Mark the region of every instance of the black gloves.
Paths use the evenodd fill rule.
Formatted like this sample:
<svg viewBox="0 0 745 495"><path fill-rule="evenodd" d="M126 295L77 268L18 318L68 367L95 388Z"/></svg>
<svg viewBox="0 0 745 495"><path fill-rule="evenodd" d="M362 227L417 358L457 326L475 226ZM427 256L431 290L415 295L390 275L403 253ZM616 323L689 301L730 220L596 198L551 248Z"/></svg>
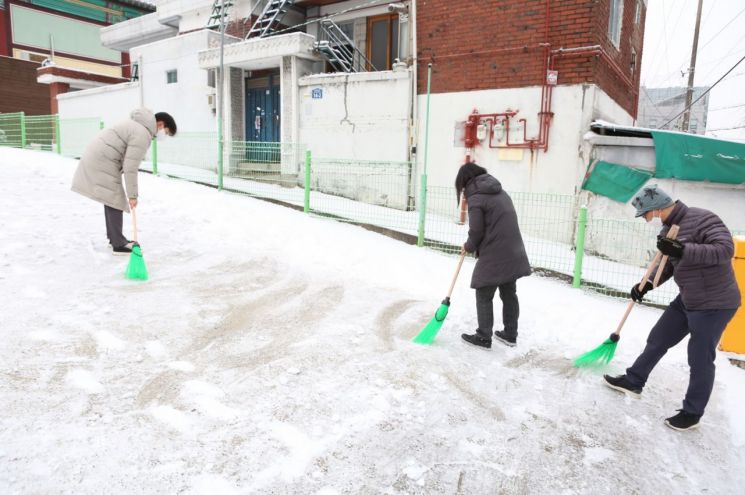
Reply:
<svg viewBox="0 0 745 495"><path fill-rule="evenodd" d="M667 238L661 237L658 238L657 247L659 251L668 256L675 258L681 258L683 254L684 249L684 245L678 241Z"/></svg>
<svg viewBox="0 0 745 495"><path fill-rule="evenodd" d="M631 289L630 293L631 299L635 302L642 302L644 296L648 291L652 289L652 282L646 281L641 289L639 289L639 284L635 284Z"/></svg>

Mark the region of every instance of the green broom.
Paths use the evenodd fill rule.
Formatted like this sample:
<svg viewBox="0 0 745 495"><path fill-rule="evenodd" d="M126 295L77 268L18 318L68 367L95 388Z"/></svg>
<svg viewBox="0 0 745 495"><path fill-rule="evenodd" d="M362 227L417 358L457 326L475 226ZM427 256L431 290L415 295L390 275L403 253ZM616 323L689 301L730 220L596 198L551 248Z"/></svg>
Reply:
<svg viewBox="0 0 745 495"><path fill-rule="evenodd" d="M607 365L614 357L620 336L620 332L628 316L635 305L635 301L632 300L628 305L623 317L615 331L601 345L590 351L581 355L575 359L574 364L577 367L601 367ZM665 266L668 256L664 256L658 251L654 259L650 264L639 285L641 288L648 282L652 272L659 262L659 267L656 272L652 288L656 288ZM674 225L669 229L668 236L671 239L675 239L679 229L679 225Z"/></svg>
<svg viewBox="0 0 745 495"><path fill-rule="evenodd" d="M437 334L441 328L449 310L450 302L450 297L452 293L460 270L466 254L464 250L461 254L447 297L442 302L440 306L436 311L434 316L430 321L412 341L416 343L426 345L431 345Z"/></svg>
<svg viewBox="0 0 745 495"><path fill-rule="evenodd" d="M125 275L127 279L134 280L148 280L148 275L141 249L137 241L136 207L131 209L133 225L133 230L134 232L133 237L134 243Z"/></svg>

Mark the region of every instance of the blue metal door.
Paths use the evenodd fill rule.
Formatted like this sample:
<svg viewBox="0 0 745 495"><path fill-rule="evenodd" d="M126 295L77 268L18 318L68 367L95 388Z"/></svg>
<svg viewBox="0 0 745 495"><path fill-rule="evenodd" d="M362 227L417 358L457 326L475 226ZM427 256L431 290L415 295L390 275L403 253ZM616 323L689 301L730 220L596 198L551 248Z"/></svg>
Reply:
<svg viewBox="0 0 745 495"><path fill-rule="evenodd" d="M279 76L271 76L247 81L246 94L246 140L254 142L280 142L280 95L278 82Z"/></svg>

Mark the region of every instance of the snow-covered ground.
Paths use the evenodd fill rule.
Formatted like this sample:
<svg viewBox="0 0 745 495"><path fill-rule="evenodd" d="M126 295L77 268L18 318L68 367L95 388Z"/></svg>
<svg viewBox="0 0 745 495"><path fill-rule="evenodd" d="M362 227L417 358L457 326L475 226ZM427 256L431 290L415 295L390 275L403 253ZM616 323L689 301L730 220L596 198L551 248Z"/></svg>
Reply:
<svg viewBox="0 0 745 495"><path fill-rule="evenodd" d="M641 399L628 399L601 385L601 371L577 371L570 359L600 343L615 327L627 303L570 288L566 283L535 276L520 280L521 328L519 347L485 351L462 344L459 334L476 328L474 295L468 284L473 264L466 262L453 295L453 307L434 346L422 347L410 342L440 304L456 264L456 258L410 246L354 226L308 216L290 209L188 183L140 174L139 236L151 278L147 283L124 280L127 257L114 257L107 250L102 207L68 190L76 161L41 152L0 148L0 494L163 494L493 494L742 493L745 486L745 373L719 355L717 383L701 429L681 434L665 427L662 421L679 407L689 375L683 342L658 364ZM606 372L622 372L641 349L659 310L639 306L627 321L617 357Z"/></svg>

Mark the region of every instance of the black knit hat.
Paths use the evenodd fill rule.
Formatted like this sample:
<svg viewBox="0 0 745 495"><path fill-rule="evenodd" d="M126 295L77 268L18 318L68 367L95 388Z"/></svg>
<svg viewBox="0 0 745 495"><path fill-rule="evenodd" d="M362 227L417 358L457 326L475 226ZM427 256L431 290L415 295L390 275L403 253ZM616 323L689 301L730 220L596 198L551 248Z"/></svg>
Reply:
<svg viewBox="0 0 745 495"><path fill-rule="evenodd" d="M468 183L474 178L481 175L487 174L487 170L473 162L469 162L461 166L456 176L455 183L458 204L460 204L461 196L462 191L463 191Z"/></svg>

